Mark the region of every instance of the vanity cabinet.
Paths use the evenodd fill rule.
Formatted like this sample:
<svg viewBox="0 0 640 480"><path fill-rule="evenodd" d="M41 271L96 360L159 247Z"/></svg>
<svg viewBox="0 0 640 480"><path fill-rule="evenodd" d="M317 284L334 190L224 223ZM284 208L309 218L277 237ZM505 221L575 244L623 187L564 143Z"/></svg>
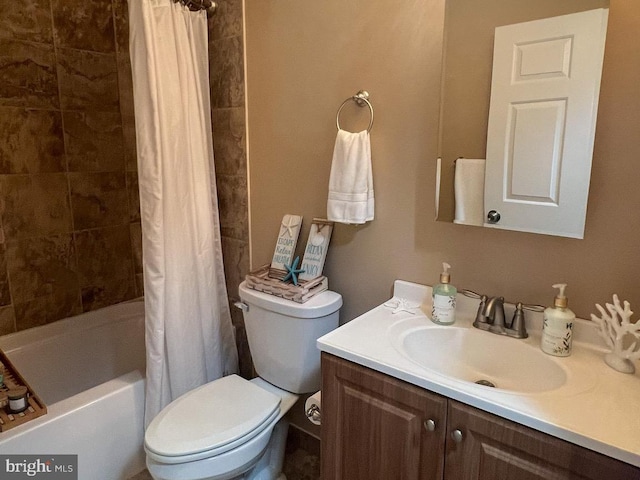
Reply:
<svg viewBox="0 0 640 480"><path fill-rule="evenodd" d="M322 425L321 460L323 480L578 480L640 480L640 469L581 447L468 406L383 374L322 352Z"/></svg>
<svg viewBox="0 0 640 480"><path fill-rule="evenodd" d="M323 480L427 480L443 478L447 406L447 399L388 376L323 353L322 358L322 419L321 464Z"/></svg>

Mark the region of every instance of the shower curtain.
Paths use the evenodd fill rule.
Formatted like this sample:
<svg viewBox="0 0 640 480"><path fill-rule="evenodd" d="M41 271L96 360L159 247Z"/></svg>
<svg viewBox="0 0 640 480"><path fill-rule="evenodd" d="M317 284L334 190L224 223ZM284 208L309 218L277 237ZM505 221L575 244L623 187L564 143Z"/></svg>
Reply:
<svg viewBox="0 0 640 480"><path fill-rule="evenodd" d="M185 7L167 0L129 0L130 48L133 74L141 216L142 220L147 363L145 421L146 426L163 407L179 396L205 383L237 371L237 356L224 277L214 171L209 91L207 24L205 12L191 12Z"/></svg>

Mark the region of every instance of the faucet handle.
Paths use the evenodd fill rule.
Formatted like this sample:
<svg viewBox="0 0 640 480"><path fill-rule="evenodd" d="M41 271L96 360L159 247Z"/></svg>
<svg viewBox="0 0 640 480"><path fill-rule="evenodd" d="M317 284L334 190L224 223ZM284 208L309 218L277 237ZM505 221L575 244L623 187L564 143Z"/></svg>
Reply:
<svg viewBox="0 0 640 480"><path fill-rule="evenodd" d="M519 301L516 305L516 307L512 321L509 330L511 331L510 335L516 338L527 338L528 334L526 330L525 321L525 317L524 310L539 312L544 311L545 307L538 305L523 304Z"/></svg>
<svg viewBox="0 0 640 480"><path fill-rule="evenodd" d="M485 309L488 298L486 295L483 295L471 290L464 289L460 292L464 295L470 298L478 299L480 300L473 326L480 329L487 330L489 327L489 323L487 322Z"/></svg>
<svg viewBox="0 0 640 480"><path fill-rule="evenodd" d="M474 291L466 289L464 289L460 292L464 295L470 298L479 299L483 298L482 297L486 298L486 296L484 295L482 295Z"/></svg>
<svg viewBox="0 0 640 480"><path fill-rule="evenodd" d="M542 306L543 305L527 304L522 304L523 309L540 313L544 311L546 307Z"/></svg>
<svg viewBox="0 0 640 480"><path fill-rule="evenodd" d="M525 315L523 310L524 306L521 302L516 303L516 307L512 321L509 329L513 332L513 336L517 338L528 338L528 333L526 332L525 319Z"/></svg>
<svg viewBox="0 0 640 480"><path fill-rule="evenodd" d="M480 300L477 311L473 326L480 329L487 330L490 324L487 320L486 315L486 305L488 298L486 295L479 295L474 292L469 292L479 296L471 298L479 298ZM465 295L469 296L471 295L467 295L465 292Z"/></svg>

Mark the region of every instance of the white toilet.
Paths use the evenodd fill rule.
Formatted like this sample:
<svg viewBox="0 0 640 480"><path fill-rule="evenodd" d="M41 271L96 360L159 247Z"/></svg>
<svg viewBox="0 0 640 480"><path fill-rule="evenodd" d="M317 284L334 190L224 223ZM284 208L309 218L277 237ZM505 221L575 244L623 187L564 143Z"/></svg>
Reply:
<svg viewBox="0 0 640 480"><path fill-rule="evenodd" d="M286 480L281 472L288 424L283 417L298 399L298 394L313 392L321 388L320 354L316 346L316 339L337 327L342 297L335 292L325 291L300 304L250 289L243 282L239 288L248 340L255 368L259 377L249 381L234 374L204 385L174 400L153 419L145 434L145 447L148 470L155 480L220 480L235 479L258 480Z"/></svg>

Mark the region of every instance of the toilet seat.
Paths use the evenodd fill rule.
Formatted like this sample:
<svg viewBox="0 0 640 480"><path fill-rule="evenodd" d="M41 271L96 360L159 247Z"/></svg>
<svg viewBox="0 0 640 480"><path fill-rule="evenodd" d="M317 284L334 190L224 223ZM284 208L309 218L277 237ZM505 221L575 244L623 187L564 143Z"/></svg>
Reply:
<svg viewBox="0 0 640 480"><path fill-rule="evenodd" d="M160 462L172 464L186 462L216 456L235 448L249 441L274 424L279 414L281 398L274 394L236 375L231 375L204 385L182 396L167 406L150 424L145 435L145 449L148 456Z"/></svg>

